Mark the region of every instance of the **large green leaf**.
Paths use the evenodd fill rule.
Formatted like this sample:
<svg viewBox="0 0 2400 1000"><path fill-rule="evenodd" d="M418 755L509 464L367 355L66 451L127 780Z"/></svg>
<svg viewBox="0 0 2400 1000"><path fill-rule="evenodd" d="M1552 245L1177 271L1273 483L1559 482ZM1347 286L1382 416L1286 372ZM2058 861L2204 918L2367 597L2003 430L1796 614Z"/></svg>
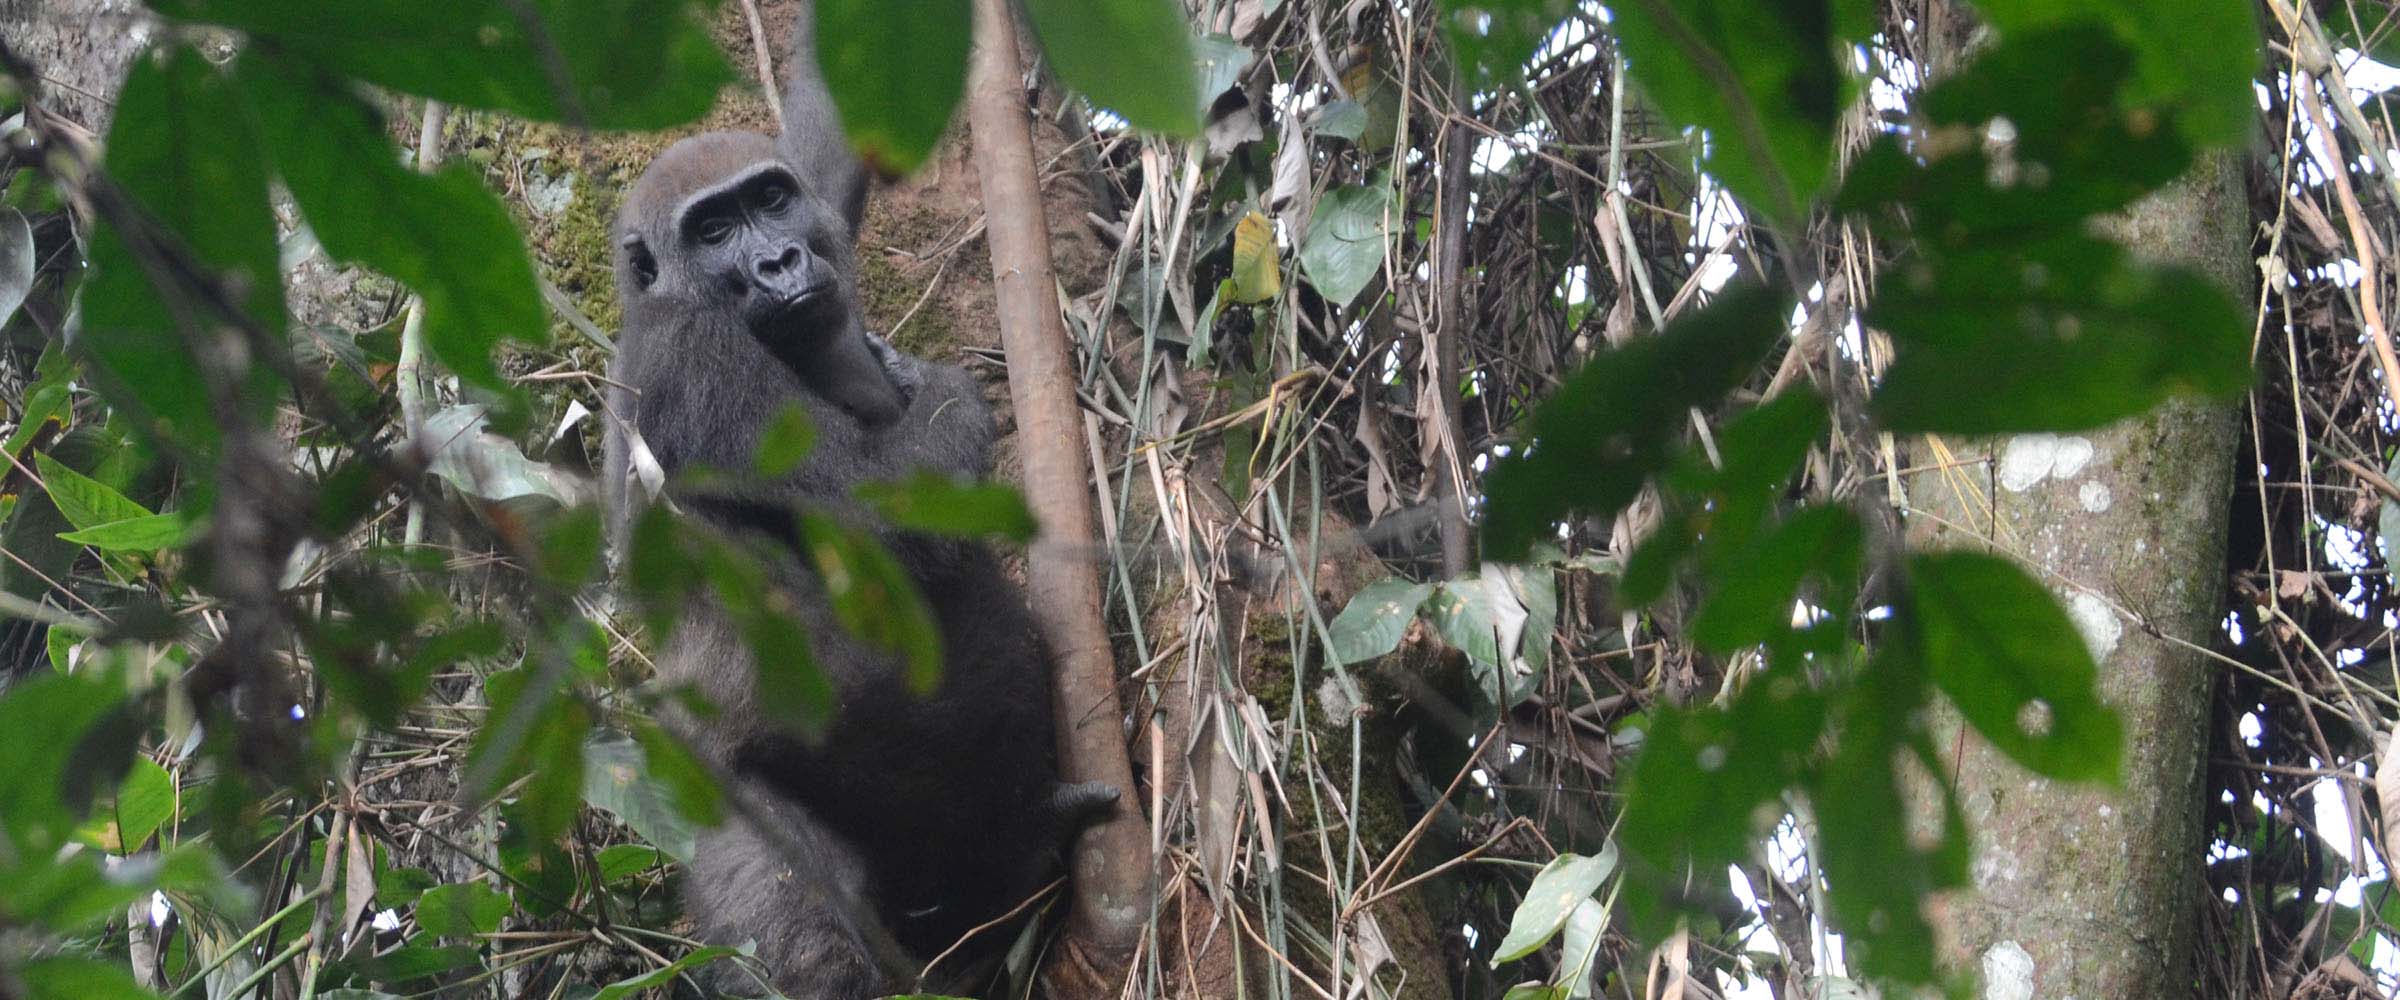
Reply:
<svg viewBox="0 0 2400 1000"><path fill-rule="evenodd" d="M253 51L241 58L237 74L258 113L267 150L320 242L335 259L377 269L402 282L424 298L424 343L439 361L466 380L493 390L506 387L489 355L501 336L537 343L546 336L546 318L532 265L507 211L469 166L455 166L429 176L407 168L399 160L381 115L348 81L289 58Z"/></svg>
<svg viewBox="0 0 2400 1000"><path fill-rule="evenodd" d="M1521 560L1535 541L1548 535L1557 521L1575 512L1605 519L1634 498L1647 478L1669 467L1678 453L1677 432L1689 407L1712 405L1747 378L1786 328L1787 304L1781 296L1754 285L1729 290L1702 310L1681 319L1657 336L1641 339L1597 356L1534 412L1529 441L1494 465L1487 481L1490 499L1482 531L1487 556L1503 562Z"/></svg>
<svg viewBox="0 0 2400 1000"><path fill-rule="evenodd" d="M676 792L664 781L654 775L644 746L619 734L595 735L585 746L583 795L593 806L609 812L653 845L677 859L690 859L695 839L694 826L675 805Z"/></svg>
<svg viewBox="0 0 2400 1000"><path fill-rule="evenodd" d="M125 521L152 517L151 512L99 481L71 469L46 454L36 456L35 466L60 512L80 530L91 530Z"/></svg>
<svg viewBox="0 0 2400 1000"><path fill-rule="evenodd" d="M923 162L942 138L964 88L971 35L972 7L968 0L913 0L902 4L879 0L815 0L817 56L849 141L870 166L888 175L907 172Z"/></svg>
<svg viewBox="0 0 2400 1000"><path fill-rule="evenodd" d="M2118 775L2123 730L2116 714L2100 701L2096 688L2097 669L2081 633L2048 591L2007 559L1974 551L1917 554L1909 562L1910 613L1926 672L1983 736L2026 768L2051 777L2114 782Z"/></svg>
<svg viewBox="0 0 2400 1000"><path fill-rule="evenodd" d="M253 116L231 81L188 45L176 44L159 57L136 60L128 73L107 141L106 172L122 194L157 227L130 234L108 225L96 229L91 250L92 272L81 293L82 326L74 345L95 363L101 384L121 408L139 416L147 429L205 455L216 440L220 421L192 346L195 337L220 337L219 324L250 325L266 344L284 344L285 321L275 224L268 202L268 184ZM268 364L252 364L237 385L240 406L249 418L263 423L275 407L277 383ZM240 317L223 316L205 296L191 294L159 256L184 255L240 309Z"/></svg>
<svg viewBox="0 0 2400 1000"><path fill-rule="evenodd" d="M791 733L810 739L821 738L834 710L834 689L813 655L807 627L799 621L754 554L721 543L705 548L701 565L710 591L738 630L757 664L754 686L761 712ZM655 542L659 529L652 528L651 557L675 551ZM637 549L643 548L641 534L637 529ZM636 561L646 559L637 551Z"/></svg>
<svg viewBox="0 0 2400 1000"><path fill-rule="evenodd" d="M671 963L642 974L612 983L602 988L593 996L593 1000L617 1000L651 988L665 986L693 967L740 954L735 949L718 946L694 948Z"/></svg>
<svg viewBox="0 0 2400 1000"><path fill-rule="evenodd" d="M1904 208L1918 236L1932 247L1984 248L2001 239L2019 239L2057 232L2125 206L2181 174L2191 161L2191 149L2170 118L2152 110L2120 107L2117 97L2132 70L2132 53L2105 28L2088 21L2016 35L1929 90L1919 105L1931 135L1913 142L1894 135L1879 140L1854 162L1837 203L1847 211L1882 205Z"/></svg>
<svg viewBox="0 0 2400 1000"><path fill-rule="evenodd" d="M137 757L120 785L112 807L103 814L109 822L102 840L102 848L121 855L141 849L146 841L174 816L177 808L176 784L172 775L148 757Z"/></svg>
<svg viewBox="0 0 2400 1000"><path fill-rule="evenodd" d="M1836 37L1835 13L1827 0L1792 0L1764 3L1753 0L1630 0L1612 5L1612 27L1621 44L1633 79L1673 122L1703 127L1710 135L1706 169L1748 204L1779 224L1795 225L1834 166L1834 124L1850 104L1855 82L1845 70L1849 40Z"/></svg>
<svg viewBox="0 0 2400 1000"><path fill-rule="evenodd" d="M1442 26L1463 72L1479 87L1510 84L1520 81L1523 69L1538 48L1574 10L1573 0L1469 0L1441 3Z"/></svg>
<svg viewBox="0 0 2400 1000"><path fill-rule="evenodd" d="M2141 413L2178 391L2226 397L2250 386L2250 319L2221 288L2193 270L2138 266L2117 246L2077 233L2037 242L1962 252L1904 267L1868 311L1868 321L1901 343L1872 405L1891 430L1978 434L2085 429Z"/></svg>
<svg viewBox="0 0 2400 1000"><path fill-rule="evenodd" d="M902 676L912 691L930 693L939 683L943 664L942 631L916 588L915 582L886 547L870 534L849 529L824 516L806 513L800 518L803 546L844 629L857 638L902 657Z"/></svg>
<svg viewBox="0 0 2400 1000"><path fill-rule="evenodd" d="M963 483L937 474L921 472L902 482L878 482L859 485L854 492L896 527L962 538L998 536L1019 541L1033 538L1037 525L1020 492L1000 483Z"/></svg>
<svg viewBox="0 0 2400 1000"><path fill-rule="evenodd" d="M1661 710L1647 730L1629 780L1629 806L1620 837L1625 848L1654 867L1671 870L1687 859L1703 870L1722 870L1723 865L1743 857L1758 835L1758 806L1773 801L1817 751L1826 725L1824 696L1782 673L1758 679L1743 690L1726 709Z"/></svg>
<svg viewBox="0 0 2400 1000"><path fill-rule="evenodd" d="M709 111L719 88L733 76L708 29L717 0L395 0L148 0L151 6L169 17L236 27L264 46L308 60L334 73L459 105L496 110L527 118L609 129L658 129L694 120Z"/></svg>
<svg viewBox="0 0 2400 1000"><path fill-rule="evenodd" d="M480 881L437 886L425 891L416 902L414 915L419 927L427 933L439 937L468 938L497 931L513 907L508 896Z"/></svg>
<svg viewBox="0 0 2400 1000"><path fill-rule="evenodd" d="M488 430L484 407L475 403L451 406L425 419L423 433L435 452L428 469L466 494L499 502L535 497L562 504L568 499L559 482L559 474L544 464L528 459L513 441Z"/></svg>
<svg viewBox="0 0 2400 1000"><path fill-rule="evenodd" d="M1839 506L1819 505L1803 509L1747 545L1711 562L1709 594L1689 627L1694 641L1720 653L1766 642L1790 630L1803 579L1814 574L1823 577L1834 594L1827 599L1846 603L1856 586L1862 554L1862 531L1855 515Z"/></svg>
<svg viewBox="0 0 2400 1000"><path fill-rule="evenodd" d="M17 969L17 974L28 991L26 1000L156 1000L157 994L141 987L133 980L123 963L62 956L33 959Z"/></svg>
<svg viewBox="0 0 2400 1000"><path fill-rule="evenodd" d="M1917 983L1932 982L1937 971L1931 926L1924 908L1930 893L1954 882L1929 852L1912 845L1896 763L1904 745L1900 730L1925 700L1921 678L1903 662L1888 658L1870 666L1843 709L1844 724L1832 755L1806 785L1820 827L1821 863L1831 890L1827 896L1830 920L1844 935L1854 971ZM1951 823L1942 832L1944 837L1964 842L1962 823ZM1948 818L1958 820L1953 800ZM1952 801L1946 783L1941 794Z"/></svg>
<svg viewBox="0 0 2400 1000"><path fill-rule="evenodd" d="M1350 186L1333 189L1316 202L1308 229L1297 254L1301 268L1320 295L1337 306L1347 306L1380 273L1386 257L1389 225L1398 220L1390 191L1382 186Z"/></svg>
<svg viewBox="0 0 2400 1000"><path fill-rule="evenodd" d="M1197 134L1200 124L1196 58L1181 4L1170 0L1027 0L1024 6L1048 60L1063 82L1098 105L1116 111L1137 128L1183 136Z"/></svg>
<svg viewBox="0 0 2400 1000"><path fill-rule="evenodd" d="M2101 20L2135 50L2135 72L2126 96L2130 103L2172 109L2197 140L2212 144L2236 141L2250 127L2257 110L2250 80L2259 67L2262 42L2254 9L2239 3L2164 3L2146 0L1982 0L1976 5L2005 40L2057 25Z"/></svg>
<svg viewBox="0 0 2400 1000"><path fill-rule="evenodd" d="M107 720L123 709L124 690L92 670L75 674L41 674L15 683L0 695L0 747L0 826L21 858L44 858L69 836L95 794L117 785L133 755L134 735Z"/></svg>
<svg viewBox="0 0 2400 1000"><path fill-rule="evenodd" d="M1390 578L1369 584L1360 590L1329 625L1329 640L1338 659L1344 664L1352 664L1381 657L1398 647L1419 608L1435 589L1435 584L1415 583L1399 578Z"/></svg>
<svg viewBox="0 0 2400 1000"><path fill-rule="evenodd" d="M1616 868L1617 854L1612 845L1593 857L1562 853L1543 868L1526 891L1511 919L1510 928L1491 959L1494 966L1524 958L1549 941L1567 922L1576 909L1592 895Z"/></svg>
<svg viewBox="0 0 2400 1000"><path fill-rule="evenodd" d="M179 547L191 538L196 526L178 512L136 517L100 524L88 529L58 534L60 539L108 552L146 552Z"/></svg>

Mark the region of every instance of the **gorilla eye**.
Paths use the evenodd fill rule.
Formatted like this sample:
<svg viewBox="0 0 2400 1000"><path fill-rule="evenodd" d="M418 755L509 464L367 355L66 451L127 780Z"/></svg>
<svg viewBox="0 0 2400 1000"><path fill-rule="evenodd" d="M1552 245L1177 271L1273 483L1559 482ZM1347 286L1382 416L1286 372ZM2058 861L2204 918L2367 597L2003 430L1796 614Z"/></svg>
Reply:
<svg viewBox="0 0 2400 1000"><path fill-rule="evenodd" d="M759 199L763 209L769 212L780 212L791 202L791 190L781 185L771 185L763 189Z"/></svg>
<svg viewBox="0 0 2400 1000"><path fill-rule="evenodd" d="M733 227L731 223L723 219L712 219L703 224L698 234L702 242L711 245L721 244L732 235Z"/></svg>

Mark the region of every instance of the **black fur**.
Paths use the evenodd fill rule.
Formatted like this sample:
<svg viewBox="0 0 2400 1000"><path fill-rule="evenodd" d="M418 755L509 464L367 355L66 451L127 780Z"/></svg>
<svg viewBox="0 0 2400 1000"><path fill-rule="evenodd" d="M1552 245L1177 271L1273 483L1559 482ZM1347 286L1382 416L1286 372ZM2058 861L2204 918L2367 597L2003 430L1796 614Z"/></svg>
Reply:
<svg viewBox="0 0 2400 1000"><path fill-rule="evenodd" d="M754 939L779 991L801 1000L848 1000L914 985L885 975L876 942L890 939L920 963L1030 895L1055 868L1057 848L1078 823L1114 801L1114 789L1058 784L1046 649L1024 599L987 546L876 529L917 583L940 624L946 663L941 686L928 698L904 691L896 658L845 633L791 545L797 510L827 510L866 524L850 493L856 485L926 470L959 478L989 475L995 427L978 385L964 370L900 354L865 332L858 317L849 224L823 197L826 179L781 157L766 136L716 132L679 141L645 171L620 212L618 277L625 321L613 377L606 491L617 538L644 496L633 480L633 429L669 478L691 469L749 470L761 432L791 403L806 407L817 429L816 447L792 474L769 484L668 493L680 506L725 528L753 533L779 557L776 578L809 630L813 658L837 688L837 715L822 743L803 742L757 705L752 654L719 607L693 606L657 660L663 681L694 686L719 712L705 721L671 720L710 762L734 775L745 813L701 838L689 879L689 907L701 939L733 945ZM789 244L823 265L808 310L744 308L751 291L782 289L782 277L737 281L759 259L783 260ZM690 225L701 211L717 211L743 228L703 247ZM785 212L755 191L785 171L807 194ZM828 128L825 116L794 114L793 125ZM1005 934L984 934L981 945L1005 945Z"/></svg>
<svg viewBox="0 0 2400 1000"><path fill-rule="evenodd" d="M823 200L841 216L850 234L855 236L863 217L868 180L864 166L845 139L836 108L826 88L816 53L813 3L802 3L797 13L789 58L790 75L783 102L784 131L779 142L786 159L817 185Z"/></svg>

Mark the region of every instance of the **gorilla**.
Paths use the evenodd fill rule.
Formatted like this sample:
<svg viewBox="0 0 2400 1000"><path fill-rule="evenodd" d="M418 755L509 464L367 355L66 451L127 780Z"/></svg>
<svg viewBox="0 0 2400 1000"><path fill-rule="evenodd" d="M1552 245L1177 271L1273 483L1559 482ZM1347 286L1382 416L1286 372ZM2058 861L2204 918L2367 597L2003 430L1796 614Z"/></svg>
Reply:
<svg viewBox="0 0 2400 1000"><path fill-rule="evenodd" d="M915 986L891 971L929 958L1027 898L1056 867L1061 843L1118 795L1105 785L1065 785L1057 778L1047 650L1024 598L987 545L909 533L878 524L851 493L858 484L928 472L951 477L987 477L996 430L978 385L963 369L903 355L863 328L852 247L865 178L841 136L819 76L805 8L796 43L783 146L761 134L715 132L682 139L659 156L628 192L616 223L616 272L624 319L612 380L606 487L612 535L621 541L646 492L630 484L638 445L669 478L667 500L771 554L773 583L806 627L813 660L835 689L836 713L822 739L805 741L758 704L754 656L723 608L705 600L688 607L657 661L662 681L695 689L714 710L705 720L683 711L667 719L729 781L742 809L699 840L687 882L687 907L703 940L734 946L753 939L778 991L801 1000L851 1000ZM929 696L905 690L897 656L846 634L797 548L796 514L805 509L870 526L916 583L938 623L945 660L941 683ZM764 429L795 403L812 419L817 443L796 469L773 481L694 486L679 471L748 469ZM968 951L985 954L1005 936L985 933Z"/></svg>

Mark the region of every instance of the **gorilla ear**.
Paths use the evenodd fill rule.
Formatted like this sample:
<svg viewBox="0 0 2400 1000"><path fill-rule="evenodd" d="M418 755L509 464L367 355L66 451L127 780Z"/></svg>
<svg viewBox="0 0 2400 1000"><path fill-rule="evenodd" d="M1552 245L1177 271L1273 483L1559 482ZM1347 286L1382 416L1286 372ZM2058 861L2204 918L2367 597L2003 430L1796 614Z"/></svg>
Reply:
<svg viewBox="0 0 2400 1000"><path fill-rule="evenodd" d="M621 242L639 285L643 289L649 288L659 276L657 264L644 239L639 234L627 234Z"/></svg>

